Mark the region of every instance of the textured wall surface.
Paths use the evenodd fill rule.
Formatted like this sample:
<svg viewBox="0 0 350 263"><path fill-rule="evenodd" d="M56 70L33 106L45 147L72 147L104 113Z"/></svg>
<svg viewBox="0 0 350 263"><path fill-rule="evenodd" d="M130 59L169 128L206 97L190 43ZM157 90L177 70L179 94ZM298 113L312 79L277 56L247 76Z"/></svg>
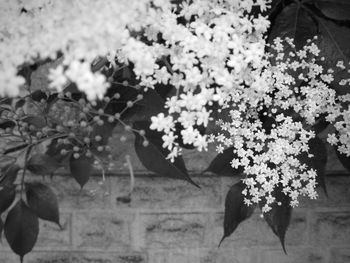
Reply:
<svg viewBox="0 0 350 263"><path fill-rule="evenodd" d="M235 233L218 248L218 243L222 235L224 198L227 190L237 179L210 175L193 178L202 186L199 190L186 182L147 175L137 176L130 203L124 203L116 200L129 192L129 177L125 175L108 176L104 184L100 184L101 177L93 177L84 190L80 191L77 183L67 176L56 176L47 182L57 194L60 203L62 230L52 223L41 221L39 238L35 250L25 257L25 263L155 263L159 262L170 263L181 262L196 263L225 262L236 263L350 263L350 176L333 176L327 178L329 199L320 191L320 197L317 201L304 200L300 207L294 211L292 222L286 237L287 255L283 253L277 238L257 213L239 226ZM0 262L18 262L18 258L10 251L7 244L3 240L0 253Z"/></svg>

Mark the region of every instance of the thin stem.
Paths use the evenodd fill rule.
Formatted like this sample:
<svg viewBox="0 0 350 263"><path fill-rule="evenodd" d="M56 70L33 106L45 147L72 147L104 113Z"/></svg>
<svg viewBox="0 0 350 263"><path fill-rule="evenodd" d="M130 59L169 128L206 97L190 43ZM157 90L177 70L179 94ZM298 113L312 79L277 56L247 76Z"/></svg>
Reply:
<svg viewBox="0 0 350 263"><path fill-rule="evenodd" d="M21 189L20 194L21 198L22 198L24 186L24 180L26 172L26 169L28 158L32 148L32 145L29 145L26 151L24 159L23 170L21 181Z"/></svg>

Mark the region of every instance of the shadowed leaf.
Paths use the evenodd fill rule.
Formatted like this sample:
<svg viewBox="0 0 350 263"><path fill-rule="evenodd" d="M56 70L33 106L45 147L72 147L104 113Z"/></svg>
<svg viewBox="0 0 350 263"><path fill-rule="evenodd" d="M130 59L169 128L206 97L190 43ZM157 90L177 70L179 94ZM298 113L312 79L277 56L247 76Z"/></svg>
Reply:
<svg viewBox="0 0 350 263"><path fill-rule="evenodd" d="M271 32L269 36L269 41L272 41L274 38L279 37L283 39L286 37L293 38L296 49L302 48L306 43L307 39L312 39L317 33L317 26L309 14L303 9L299 3L292 3L284 8L277 16L274 24L271 29Z"/></svg>
<svg viewBox="0 0 350 263"><path fill-rule="evenodd" d="M350 20L350 1L348 0L318 0L316 1L315 2L315 6L326 16L332 19L339 20Z"/></svg>
<svg viewBox="0 0 350 263"><path fill-rule="evenodd" d="M271 206L271 210L263 214L263 217L270 227L275 235L279 238L283 249L286 254L287 254L285 247L285 235L287 230L290 223L291 216L292 212L292 208L290 205L290 197L286 195L280 190L275 190L274 193L276 200ZM261 208L265 204L260 203Z"/></svg>
<svg viewBox="0 0 350 263"><path fill-rule="evenodd" d="M4 166L1 170L0 182L0 186L7 186L5 185L11 186L15 181L17 177L18 172L20 169L20 167L16 164L11 164Z"/></svg>
<svg viewBox="0 0 350 263"><path fill-rule="evenodd" d="M83 188L83 187L88 181L93 169L93 162L94 162L93 158L86 157L85 155L81 156L78 159L74 158L73 153L70 158L70 170L71 174L75 180L79 183L80 187Z"/></svg>
<svg viewBox="0 0 350 263"><path fill-rule="evenodd" d="M10 186L4 185L0 191L0 215L9 208L15 199L16 195L16 189L15 185L8 185Z"/></svg>
<svg viewBox="0 0 350 263"><path fill-rule="evenodd" d="M350 61L350 29L347 27L338 25L333 22L318 17L317 20L319 24L319 29L321 34L319 38L320 38L318 45L321 51L320 53L320 57L325 57L325 60L320 62L326 69L331 68L334 70L333 76L335 80L332 82L332 86L339 95L343 95L349 93L348 85L343 86L339 84L339 81L343 79L347 79L348 75L347 71L336 67L337 61L343 61L346 66Z"/></svg>
<svg viewBox="0 0 350 263"><path fill-rule="evenodd" d="M224 234L218 246L220 246L224 239L232 234L240 223L251 216L253 214L255 207L253 206L247 206L244 202L244 196L242 192L245 188L245 184L241 181L232 186L226 196L225 203L224 229Z"/></svg>
<svg viewBox="0 0 350 263"><path fill-rule="evenodd" d="M235 158L237 158L237 156L233 151L234 147L231 147L224 150L223 153L218 154L213 160L205 171L213 172L214 173L218 175L225 176L240 175L243 171L243 167L233 168L231 165L231 161Z"/></svg>
<svg viewBox="0 0 350 263"><path fill-rule="evenodd" d="M161 176L165 176L178 179L183 179L198 187L199 187L189 176L184 162L181 156L174 159L174 163L165 158L168 156L169 152L168 150L162 147L163 143L162 137L162 133L157 132L149 129L150 122L146 121L134 122L134 128L138 130L144 129L146 132L145 136L149 142L149 145L145 147L143 144L144 140L139 134L135 132L135 150L142 164L149 170Z"/></svg>
<svg viewBox="0 0 350 263"><path fill-rule="evenodd" d="M56 171L60 166L58 162L52 157L48 155L44 154L33 154L29 159L27 163L27 169L31 172L35 174L42 175L48 175Z"/></svg>
<svg viewBox="0 0 350 263"><path fill-rule="evenodd" d="M337 155L339 160L344 167L350 172L350 156L346 156L345 154L341 153L335 148L335 151Z"/></svg>
<svg viewBox="0 0 350 263"><path fill-rule="evenodd" d="M32 210L25 204L23 200L19 200L15 206L11 209L7 216L4 227L4 233L7 241L11 248L16 254L20 256L22 263L24 255L31 251L36 243L39 230L39 222L38 218Z"/></svg>
<svg viewBox="0 0 350 263"><path fill-rule="evenodd" d="M30 183L26 183L26 195L29 208L32 209L39 218L53 222L60 226L59 219L59 211L57 198L52 189L45 185L39 182L32 182Z"/></svg>

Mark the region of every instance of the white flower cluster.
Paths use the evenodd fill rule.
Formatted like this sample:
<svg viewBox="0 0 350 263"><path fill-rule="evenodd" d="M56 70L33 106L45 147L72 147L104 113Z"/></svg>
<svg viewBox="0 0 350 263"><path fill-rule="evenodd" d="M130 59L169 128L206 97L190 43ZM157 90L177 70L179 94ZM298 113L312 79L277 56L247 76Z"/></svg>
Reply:
<svg viewBox="0 0 350 263"><path fill-rule="evenodd" d="M19 94L20 87L24 82L23 78L16 75L22 65L39 60L44 60L48 58L55 59L59 53L63 55L62 65L51 72L50 79L52 80L51 87L62 90L68 81L76 82L79 89L86 92L90 100L103 97L107 84L100 73L92 73L89 65L99 56L104 56L130 44L130 32L139 31L145 25L149 24L158 14L162 10L156 6L161 5L165 7L169 5L168 1L154 1L151 8L151 1L125 0L80 0L76 1L64 0L60 1L46 0L16 0L12 1L0 0L0 80L2 84L0 91L0 96L13 96ZM143 56L141 48L136 48L132 56Z"/></svg>
<svg viewBox="0 0 350 263"><path fill-rule="evenodd" d="M74 1L32 0L0 1L0 80L2 84L0 95L16 95L24 80L16 74L22 65L46 58L56 59L58 53L62 54L62 64L50 72L51 87L61 90L72 80L92 100L103 95L109 85L102 74L91 71L91 64L97 57L108 56L112 62L116 59L123 63L133 63L133 69L142 86L152 89L157 83L170 84L176 88L176 94L166 101L167 114L161 113L152 118L151 129L163 132L163 147L170 151L168 158L172 160L181 154L180 143L192 145L200 151L207 149L208 143L216 141L218 153L227 147L233 147L237 157L231 163L233 167L243 166L246 177L245 201L248 205L265 200L264 213L270 210L270 204L276 201L273 193L278 188L290 197L292 206L298 205L298 195L305 195L315 199L316 172L300 162L298 156L302 153L308 153L308 141L316 135L309 129L320 116L325 116L326 120L334 125L336 133L329 135L328 142L337 146L339 151L350 157L350 95L339 96L329 86L334 81L332 71L321 67L317 39L311 40L300 50L295 50L292 39L275 39L273 45L267 45L264 36L270 24L266 17L250 14L254 6L264 12L269 6L271 0L185 0L178 6L177 1L163 0L84 0ZM201 134L201 127L206 127L213 118L215 108L229 112L228 119L216 121L222 132L211 136ZM270 119L271 124L268 131L260 116ZM336 66L343 71L349 69L341 60ZM339 85L350 85L349 79L340 81Z"/></svg>
<svg viewBox="0 0 350 263"><path fill-rule="evenodd" d="M226 96L232 91L238 91L244 88L244 84L256 79L264 64L262 62L264 55L265 42L263 35L269 25L269 21L263 17L255 17L245 14L251 11L252 7L259 4L261 10L265 10L268 1L226 1L199 0L183 2L179 13L165 13L146 30L145 35L149 38L160 33L164 41L160 43L156 43L149 47L152 52L169 58L169 62L165 62L163 67L154 67L154 75L141 74L141 84L152 87L156 83L170 84L176 87L178 92L165 103L169 113L168 119L175 123L179 123L183 129L180 134L184 143L194 145L199 151L207 149L208 137L200 133L198 127L202 126L206 127L209 121L212 110L208 109L215 104L224 105L227 100ZM166 146L171 152L168 157L172 160L182 152L176 140L176 126L163 126L161 123L164 118L164 114L160 114L152 119L152 128L165 132ZM183 24L178 22L178 18L184 18Z"/></svg>

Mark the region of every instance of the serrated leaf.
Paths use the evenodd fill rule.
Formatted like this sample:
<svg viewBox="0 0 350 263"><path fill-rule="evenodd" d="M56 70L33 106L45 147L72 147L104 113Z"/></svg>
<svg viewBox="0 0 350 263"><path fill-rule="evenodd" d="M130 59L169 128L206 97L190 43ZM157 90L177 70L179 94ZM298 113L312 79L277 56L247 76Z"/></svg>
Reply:
<svg viewBox="0 0 350 263"><path fill-rule="evenodd" d="M142 164L149 170L161 176L165 176L178 179L183 179L198 187L199 187L190 177L188 173L184 162L181 156L175 158L174 163L165 158L168 156L169 152L168 150L162 147L163 143L162 137L162 133L157 132L149 129L150 122L146 121L134 122L134 128L138 130L144 129L146 133L145 136L149 142L149 145L146 147L143 146L143 138L139 134L135 132L135 150Z"/></svg>
<svg viewBox="0 0 350 263"><path fill-rule="evenodd" d="M336 67L337 61L343 61L346 66L350 61L350 49L349 45L350 41L350 29L347 27L338 25L333 22L317 17L319 28L321 34L319 38L319 47L321 51L319 55L325 57L325 60L320 62L326 69L331 68L334 70L333 76L335 80L332 82L332 86L339 95L343 95L349 93L350 91L347 85L343 86L339 85L339 81L343 79L347 79L348 75L347 71Z"/></svg>
<svg viewBox="0 0 350 263"><path fill-rule="evenodd" d="M35 174L42 175L48 175L52 173L58 169L60 165L59 164L54 158L48 155L44 154L34 154L28 159L27 164L27 169L31 172Z"/></svg>
<svg viewBox="0 0 350 263"><path fill-rule="evenodd" d="M39 218L53 222L60 226L59 219L59 214L58 201L56 196L52 189L45 185L39 182L32 182L30 183L26 183L26 193L27 201L29 208L33 210L34 212Z"/></svg>
<svg viewBox="0 0 350 263"><path fill-rule="evenodd" d="M271 210L268 212L263 213L263 217L270 227L275 235L279 238L283 249L286 254L285 243L285 235L290 223L292 212L292 208L290 205L290 197L286 195L280 190L275 189L273 196L277 199L273 204L270 204ZM265 204L260 203L261 208ZM280 201L280 205L278 204Z"/></svg>
<svg viewBox="0 0 350 263"><path fill-rule="evenodd" d="M301 162L316 170L317 174L316 180L319 186L321 186L324 190L327 195L327 190L325 180L326 172L326 168L328 156L326 147L322 140L320 138L316 137L311 139L310 139L308 144L309 146L309 153L315 156L309 158L307 154L305 153L300 154L298 158Z"/></svg>
<svg viewBox="0 0 350 263"><path fill-rule="evenodd" d="M15 199L16 195L16 189L15 185L6 186L8 185L4 186L3 186L0 191L0 215L9 208Z"/></svg>
<svg viewBox="0 0 350 263"><path fill-rule="evenodd" d="M36 243L39 230L39 222L38 218L32 210L26 205L21 198L16 204L10 211L7 216L4 227L4 233L7 241L11 248L16 254L20 256L22 263L24 255L31 251Z"/></svg>
<svg viewBox="0 0 350 263"><path fill-rule="evenodd" d="M348 0L317 0L316 2L315 0L315 5L323 14L329 18L336 20L350 20L350 1Z"/></svg>
<svg viewBox="0 0 350 263"><path fill-rule="evenodd" d="M247 206L244 202L244 196L242 192L245 188L245 184L241 181L232 186L226 196L225 203L224 227L224 234L218 246L220 246L224 239L229 236L233 233L240 223L249 218L253 213L255 208L253 205Z"/></svg>
<svg viewBox="0 0 350 263"><path fill-rule="evenodd" d="M306 43L307 39L312 39L317 33L317 26L310 15L302 7L300 3L292 3L284 8L277 16L274 24L271 29L269 37L270 43L274 38L279 37L282 39L287 38L285 37L293 38L296 49L302 48Z"/></svg>
<svg viewBox="0 0 350 263"><path fill-rule="evenodd" d="M17 177L18 172L20 169L20 168L17 164L13 163L5 166L1 169L0 184L0 186L11 186L15 181Z"/></svg>
<svg viewBox="0 0 350 263"><path fill-rule="evenodd" d="M241 166L237 168L233 168L231 165L231 162L233 159L239 157L233 152L234 148L235 147L231 147L224 150L223 153L218 154L212 161L209 166L205 171L213 172L214 173L218 175L225 176L240 175L243 171L243 167Z"/></svg>
<svg viewBox="0 0 350 263"><path fill-rule="evenodd" d="M76 181L77 181L81 188L85 187L84 186L88 181L93 170L93 162L94 162L93 158L83 155L76 159L72 154L70 158L70 170L71 174Z"/></svg>
<svg viewBox="0 0 350 263"><path fill-rule="evenodd" d="M342 153L340 153L335 147L335 151L337 155L339 160L344 167L350 172L350 155L349 157Z"/></svg>

